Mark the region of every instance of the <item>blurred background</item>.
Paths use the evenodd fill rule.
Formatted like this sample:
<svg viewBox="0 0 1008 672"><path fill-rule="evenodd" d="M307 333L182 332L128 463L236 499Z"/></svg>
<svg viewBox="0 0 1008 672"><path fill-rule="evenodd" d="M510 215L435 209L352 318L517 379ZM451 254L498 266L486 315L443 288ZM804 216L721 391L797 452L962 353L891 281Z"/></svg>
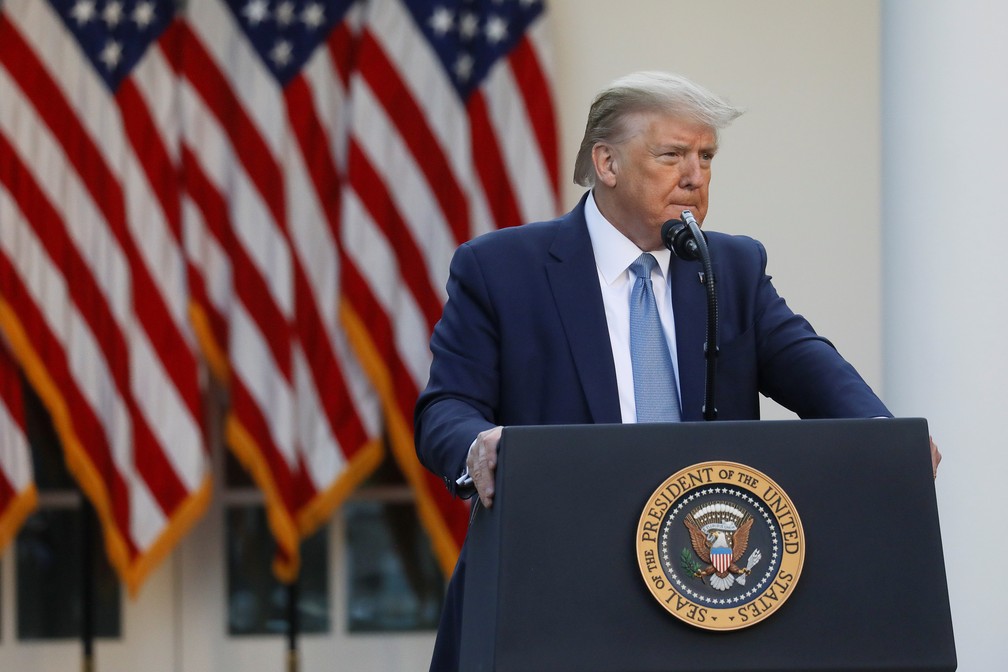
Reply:
<svg viewBox="0 0 1008 672"><path fill-rule="evenodd" d="M464 532L467 511L415 462L411 437L413 399L426 380L427 338L439 312L451 252L458 243L484 231L568 211L582 194L569 178L591 99L610 80L634 70L659 69L683 73L746 110L721 136L706 227L763 240L778 291L851 361L898 416L926 418L944 457L936 483L960 670L997 670L1008 655L1001 612L1007 593L998 560L1008 552L1000 510L1008 461L1001 429L1008 361L997 345L1006 329L1008 223L1001 209L1008 158L1008 6L986 1L819 0L681 2L673 0L366 0L357 3L268 0L0 0L0 669L63 670L79 665L91 631L97 670L280 670L287 664L288 628L295 621L301 670L426 670L447 575ZM860 549L852 539L851 555L896 581L914 549ZM767 400L765 419L793 417ZM873 524L898 526L881 511Z"/></svg>

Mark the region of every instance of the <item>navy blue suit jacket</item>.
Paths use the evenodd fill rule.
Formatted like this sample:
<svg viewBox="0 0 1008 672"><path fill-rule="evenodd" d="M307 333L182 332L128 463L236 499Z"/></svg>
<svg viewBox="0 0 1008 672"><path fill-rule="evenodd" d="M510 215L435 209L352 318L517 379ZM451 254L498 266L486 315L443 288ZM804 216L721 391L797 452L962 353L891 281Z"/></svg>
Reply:
<svg viewBox="0 0 1008 672"><path fill-rule="evenodd" d="M416 447L420 460L454 492L456 479L462 472L469 446L479 432L497 425L621 423L616 376L594 256L585 218L584 197L575 209L558 219L492 232L460 246L451 261L447 304L431 338L432 362L428 386L418 400L415 416ZM849 363L778 295L765 271L766 255L763 245L749 237L707 233L717 287L720 324L716 406L719 420L759 419L759 393L771 397L803 418L890 416L887 409ZM701 264L672 258L670 273L675 320L683 420L701 420L705 380L706 293L700 278ZM464 552L450 586L432 670L454 670L461 613L461 579L464 569Z"/></svg>

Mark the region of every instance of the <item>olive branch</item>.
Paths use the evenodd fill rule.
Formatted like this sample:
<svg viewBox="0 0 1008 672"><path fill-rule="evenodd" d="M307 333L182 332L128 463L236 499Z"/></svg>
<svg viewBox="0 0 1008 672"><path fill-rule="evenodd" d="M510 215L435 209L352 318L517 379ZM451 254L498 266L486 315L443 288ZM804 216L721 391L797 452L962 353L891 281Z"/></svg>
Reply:
<svg viewBox="0 0 1008 672"><path fill-rule="evenodd" d="M695 575L703 569L702 565L697 560L692 552L689 548L684 547L680 555L680 565L684 572L691 576Z"/></svg>

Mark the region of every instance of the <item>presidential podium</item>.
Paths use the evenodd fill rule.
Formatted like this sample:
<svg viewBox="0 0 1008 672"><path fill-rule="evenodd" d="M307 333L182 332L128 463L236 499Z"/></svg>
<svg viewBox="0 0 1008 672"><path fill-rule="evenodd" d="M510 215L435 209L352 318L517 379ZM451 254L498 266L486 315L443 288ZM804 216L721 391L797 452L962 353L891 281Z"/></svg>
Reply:
<svg viewBox="0 0 1008 672"><path fill-rule="evenodd" d="M500 447L496 495L492 509L474 508L468 539L461 671L554 672L915 670L955 670L956 660L926 421L919 419L685 423L681 424L517 427L504 429ZM804 556L798 581L784 587L788 598L770 615L747 627L722 631L705 629L675 616L655 595L640 565L640 526L656 492L671 475L704 463L735 463L764 473L790 498L803 530ZM754 578L772 560L768 546L752 571ZM683 584L702 581L681 571ZM673 569L678 546L671 551Z"/></svg>

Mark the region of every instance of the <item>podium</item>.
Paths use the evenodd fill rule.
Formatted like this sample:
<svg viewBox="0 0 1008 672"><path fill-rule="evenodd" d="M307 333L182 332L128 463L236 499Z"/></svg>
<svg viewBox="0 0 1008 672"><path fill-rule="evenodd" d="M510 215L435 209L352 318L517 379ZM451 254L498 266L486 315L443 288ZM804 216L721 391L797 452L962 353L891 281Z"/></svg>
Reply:
<svg viewBox="0 0 1008 672"><path fill-rule="evenodd" d="M460 670L616 672L787 670L955 670L956 660L926 421L920 419L882 419L521 427L506 428L501 439L494 506L474 509L468 540ZM804 529L804 564L788 598L772 615L749 627L728 631L709 631L675 618L651 593L638 562L637 528L653 494L669 476L693 465L712 461L736 462L768 475L791 499Z"/></svg>

